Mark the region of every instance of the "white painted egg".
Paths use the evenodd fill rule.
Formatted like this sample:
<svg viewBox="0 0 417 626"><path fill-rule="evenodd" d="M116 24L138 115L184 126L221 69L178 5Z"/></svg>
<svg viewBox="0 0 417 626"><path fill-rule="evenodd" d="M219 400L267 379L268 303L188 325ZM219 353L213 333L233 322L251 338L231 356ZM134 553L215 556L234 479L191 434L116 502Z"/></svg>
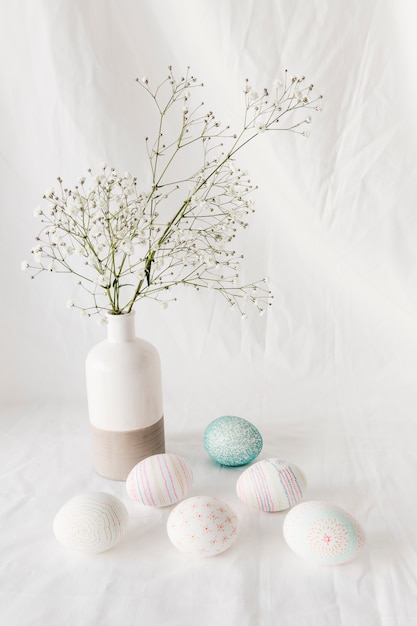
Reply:
<svg viewBox="0 0 417 626"><path fill-rule="evenodd" d="M346 563L356 557L364 548L366 541L365 533L362 527L348 512L336 505L321 501L310 501L299 504L289 511L285 518L283 527L284 537L289 547L299 556L317 564L329 565Z"/></svg>
<svg viewBox="0 0 417 626"><path fill-rule="evenodd" d="M210 457L220 464L227 466L239 466L244 465L252 461L258 456L262 449L263 443L262 437L259 431L251 422L237 416L231 416L227 415L213 420L206 428L204 434L204 445L206 450Z"/></svg>
<svg viewBox="0 0 417 626"><path fill-rule="evenodd" d="M239 476L236 485L237 496L247 505L265 512L273 512L285 510L297 504L303 497L306 486L306 478L301 469L292 463L282 460L272 458L256 462Z"/></svg>
<svg viewBox="0 0 417 626"><path fill-rule="evenodd" d="M168 536L175 547L185 553L198 556L212 556L222 553L232 545L238 535L238 519L235 513L228 504L216 498L207 496L195 496L187 499L178 504L169 515L167 526Z"/></svg>
<svg viewBox="0 0 417 626"><path fill-rule="evenodd" d="M97 492L77 496L68 501L58 512L53 523L53 529L56 539L67 548L88 553L97 553L105 551L113 547L121 540L125 533L128 521L128 513L124 504L117 498L110 494Z"/></svg>
<svg viewBox="0 0 417 626"><path fill-rule="evenodd" d="M133 500L141 504L154 507L162 507L171 505L183 499L191 489L193 478L192 471L186 460L180 456L169 453L164 453L151 456L139 462L129 473L126 483L127 493Z"/></svg>

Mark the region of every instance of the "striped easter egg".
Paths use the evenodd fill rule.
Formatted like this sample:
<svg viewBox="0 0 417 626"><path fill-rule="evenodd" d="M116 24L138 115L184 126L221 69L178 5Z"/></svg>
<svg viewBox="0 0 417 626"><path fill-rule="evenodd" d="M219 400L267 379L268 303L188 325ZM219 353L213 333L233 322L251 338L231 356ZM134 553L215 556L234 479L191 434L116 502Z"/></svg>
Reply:
<svg viewBox="0 0 417 626"><path fill-rule="evenodd" d="M164 453L148 457L137 464L129 474L126 483L127 493L131 499L141 504L154 507L162 507L171 505L183 499L191 488L193 477L191 468L185 459L175 454L169 453Z"/></svg>
<svg viewBox="0 0 417 626"><path fill-rule="evenodd" d="M266 512L273 512L285 510L294 506L302 499L306 486L306 479L300 468L293 464L283 460L272 458L256 462L241 474L237 481L236 486L237 495L245 504Z"/></svg>
<svg viewBox="0 0 417 626"><path fill-rule="evenodd" d="M117 498L110 494L97 492L77 496L68 501L56 514L53 524L53 530L56 538L64 547L87 553L97 553L105 551L115 546L122 538L125 533L128 521L128 513L124 504Z"/></svg>

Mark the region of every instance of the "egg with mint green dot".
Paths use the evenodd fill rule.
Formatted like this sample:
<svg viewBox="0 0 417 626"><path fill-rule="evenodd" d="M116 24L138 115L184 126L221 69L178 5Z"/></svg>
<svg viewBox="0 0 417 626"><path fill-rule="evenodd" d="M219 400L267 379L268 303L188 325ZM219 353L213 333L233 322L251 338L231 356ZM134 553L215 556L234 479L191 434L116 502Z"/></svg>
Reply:
<svg viewBox="0 0 417 626"><path fill-rule="evenodd" d="M263 440L259 430L249 421L240 417L227 415L218 418L212 421L206 428L204 434L204 446L206 451L211 458L218 463L225 466L240 466L248 464L256 458L262 450Z"/></svg>
<svg viewBox="0 0 417 626"><path fill-rule="evenodd" d="M325 501L306 501L295 506L286 515L283 526L284 538L290 549L297 555L310 562L321 565L335 565L347 563L358 556L364 548L366 543L366 537L365 532L357 520L348 512L339 506Z"/></svg>

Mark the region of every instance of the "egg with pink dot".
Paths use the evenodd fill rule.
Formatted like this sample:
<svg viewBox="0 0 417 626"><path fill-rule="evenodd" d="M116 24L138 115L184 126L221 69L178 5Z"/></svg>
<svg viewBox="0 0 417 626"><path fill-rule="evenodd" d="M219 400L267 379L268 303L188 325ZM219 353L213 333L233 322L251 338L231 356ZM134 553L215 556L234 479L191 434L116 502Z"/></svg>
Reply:
<svg viewBox="0 0 417 626"><path fill-rule="evenodd" d="M167 531L169 539L178 550L188 555L202 557L215 556L229 549L235 541L239 532L237 515L229 505L220 499L209 496L196 496L184 500L171 511L167 523Z"/></svg>
<svg viewBox="0 0 417 626"><path fill-rule="evenodd" d="M322 501L307 501L297 505L288 512L284 521L283 529L284 539L292 551L299 556L313 563L325 565L336 565L346 563L357 557L365 547L366 541L365 531L356 519L348 512L339 506L334 504Z"/></svg>

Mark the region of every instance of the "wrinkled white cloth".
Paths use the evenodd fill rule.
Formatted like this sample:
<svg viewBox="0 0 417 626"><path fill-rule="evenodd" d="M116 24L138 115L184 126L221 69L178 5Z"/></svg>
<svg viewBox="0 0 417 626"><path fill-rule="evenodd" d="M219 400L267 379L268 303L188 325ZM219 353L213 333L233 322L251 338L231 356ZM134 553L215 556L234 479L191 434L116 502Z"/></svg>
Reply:
<svg viewBox="0 0 417 626"><path fill-rule="evenodd" d="M411 0L313 0L119 0L22 0L3 4L0 25L0 191L2 271L0 413L0 619L9 626L179 625L302 626L413 626L417 607L416 507L413 500L416 469L417 289L416 149L415 7ZM169 510L138 511L126 499L123 484L106 482L91 471L83 362L90 347L106 332L65 307L66 300L80 296L70 276L41 275L32 280L20 270L21 261L29 257L39 225L32 214L43 193L60 175L68 185L103 161L146 182L147 161L144 140L156 123L152 105L134 79L146 76L155 83L165 77L169 64L180 73L188 66L205 85L199 96L222 122L240 127L245 78L259 91L272 84L286 67L291 74L304 75L324 97L322 112L312 114L309 139L290 133L265 133L238 155L238 163L259 187L249 228L237 236L235 248L243 253L242 272L247 282L269 275L276 299L263 318L248 307L245 321L214 293L178 290L178 300L163 311L152 301L141 302L136 314L138 334L154 344L161 354L168 449L189 459L195 475L193 495L218 495L235 507L242 527L237 543L227 553L208 560L187 559L171 546L164 529ZM350 511L367 531L368 547L362 556L346 566L326 568L307 565L290 552L282 537L283 514L261 514L247 509L234 493L238 471L213 466L203 449L202 434L210 421L224 414L239 415L256 424L265 439L261 459L275 456L296 462L308 475L307 499L326 499ZM93 558L65 553L52 536L52 518L66 499L88 490L109 490L128 504L132 522L126 539L113 550Z"/></svg>
<svg viewBox="0 0 417 626"><path fill-rule="evenodd" d="M240 532L232 547L216 557L190 557L178 551L167 538L166 523L173 506L159 509L139 505L130 500L123 482L109 481L95 474L91 467L87 413L83 405L66 408L50 403L1 411L1 535L0 612L3 622L15 626L54 624L112 626L116 623L178 626L184 624L275 624L326 625L413 624L417 600L415 572L415 509L412 499L412 487L417 468L410 404L414 397L399 394L390 404L383 398L365 398L352 388L328 399L330 406L309 420L290 414L277 425L263 428L264 447L258 459L276 457L289 459L303 468L309 483L304 500L323 500L338 504L355 516L367 533L367 545L361 556L342 566L321 566L305 562L289 550L282 533L286 513L265 513L250 509L237 498L235 482L245 468L223 468L210 459L203 446L203 426L180 431L171 423L167 429L166 450L185 457L193 470L194 482L188 496L205 495L217 497L229 504L238 515ZM130 516L126 535L115 548L97 555L84 555L66 550L56 540L51 529L54 517L63 504L76 495L97 491L112 493L124 501Z"/></svg>

